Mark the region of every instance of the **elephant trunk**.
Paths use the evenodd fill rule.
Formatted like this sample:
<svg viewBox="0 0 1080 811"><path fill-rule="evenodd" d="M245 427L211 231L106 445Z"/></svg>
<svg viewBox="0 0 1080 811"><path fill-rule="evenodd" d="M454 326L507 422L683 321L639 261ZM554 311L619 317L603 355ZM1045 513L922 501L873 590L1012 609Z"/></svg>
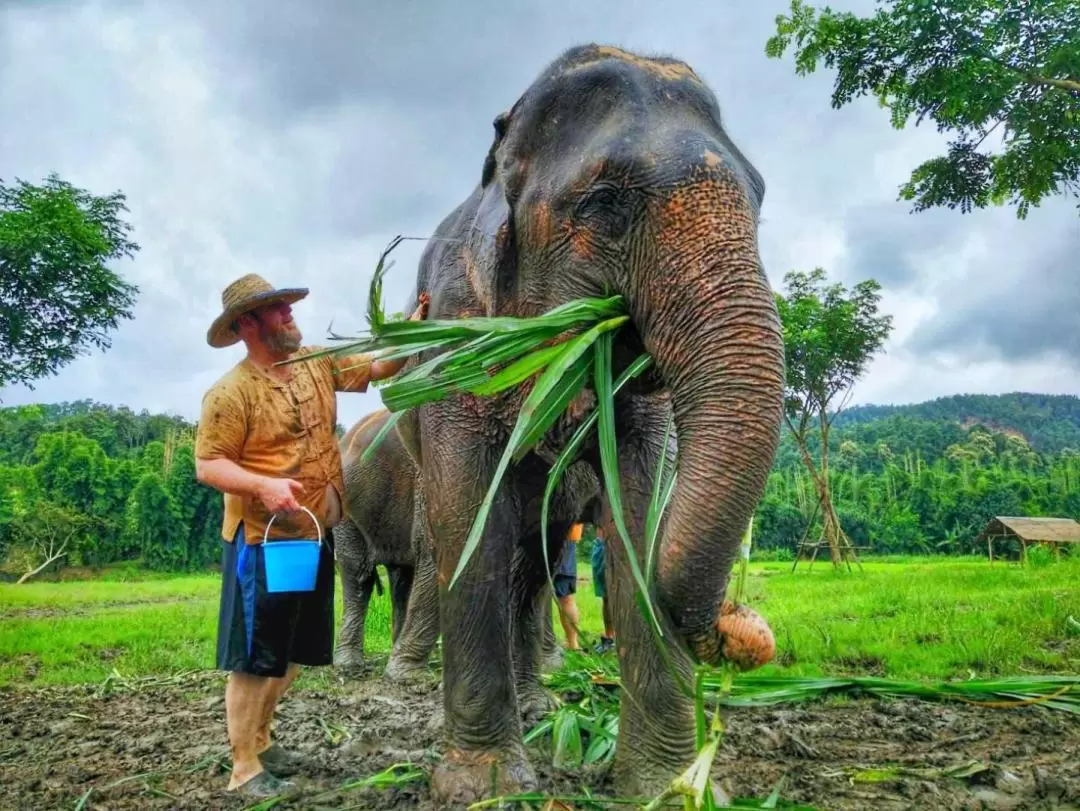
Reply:
<svg viewBox="0 0 1080 811"><path fill-rule="evenodd" d="M723 601L743 534L762 495L777 447L782 416L784 373L783 338L773 294L759 262L755 219L741 187L730 175L711 167L695 174L695 180L656 204L655 265L634 319L671 396L678 447L678 478L658 545L655 586L658 602L697 661L712 663L737 657L728 634L733 619L744 619ZM766 651L753 665L772 657L771 632L763 625Z"/></svg>

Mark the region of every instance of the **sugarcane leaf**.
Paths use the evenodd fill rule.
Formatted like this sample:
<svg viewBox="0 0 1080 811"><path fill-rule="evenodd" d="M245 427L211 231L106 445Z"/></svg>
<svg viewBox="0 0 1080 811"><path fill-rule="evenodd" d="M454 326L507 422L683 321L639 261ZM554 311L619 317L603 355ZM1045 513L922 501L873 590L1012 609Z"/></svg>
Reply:
<svg viewBox="0 0 1080 811"><path fill-rule="evenodd" d="M406 412L404 411L392 412L389 417L366 448L361 455L360 462L365 463L369 461L377 448Z"/></svg>
<svg viewBox="0 0 1080 811"><path fill-rule="evenodd" d="M523 438L528 432L536 410L565 374L601 334L606 334L626 321L626 315L600 323L570 342L565 349L545 370L536 381L532 390L520 409L517 421L505 448L497 468L476 516L448 588L452 588L477 547L485 526L496 493L511 459Z"/></svg>
<svg viewBox="0 0 1080 811"><path fill-rule="evenodd" d="M613 518L619 535L623 542L628 562L638 590L638 603L657 636L663 639L663 633L651 602L648 589L642 575L624 520L618 464L618 451L614 415L614 397L611 370L613 334L607 333L600 337L594 356L595 365L594 383L599 413L598 426L600 456L606 488Z"/></svg>
<svg viewBox="0 0 1080 811"><path fill-rule="evenodd" d="M669 438L674 427L673 412L669 417L665 427L665 431L653 484L652 494L646 517L645 527L646 549L646 582L652 583L654 576L658 534L661 518L672 495L676 478L674 463L665 484L665 470L667 466Z"/></svg>
<svg viewBox="0 0 1080 811"><path fill-rule="evenodd" d="M541 544L549 585L554 589L548 550L548 521L551 499L562 477L574 459L589 432L598 420L598 412L595 408L578 428L550 470L546 481L541 510ZM613 386L613 395L619 391L628 381L635 378L652 365L652 358L647 354L641 354L624 370Z"/></svg>
<svg viewBox="0 0 1080 811"><path fill-rule="evenodd" d="M549 716L545 718L532 727L523 737L523 743L527 745L537 739L542 737L552 730L554 722L553 718Z"/></svg>
<svg viewBox="0 0 1080 811"><path fill-rule="evenodd" d="M582 747L581 734L577 714L564 705L556 713L553 726L553 765L557 768L573 768L581 765L582 755Z"/></svg>
<svg viewBox="0 0 1080 811"><path fill-rule="evenodd" d="M520 461L529 450L538 443L544 434L565 410L584 385L587 379L593 360L587 355L581 355L538 407L526 433L519 445L513 457L515 463Z"/></svg>
<svg viewBox="0 0 1080 811"><path fill-rule="evenodd" d="M553 346L537 350L515 361L482 384L472 388L470 393L480 396L484 396L494 394L519 383L543 369L549 361L563 351L564 346Z"/></svg>
<svg viewBox="0 0 1080 811"><path fill-rule="evenodd" d="M393 262L386 264L386 257L404 240L403 236L399 235L392 240L379 257L369 288L367 320L371 329L375 332L382 327L385 322L385 317L382 305L382 282L386 272L392 267Z"/></svg>

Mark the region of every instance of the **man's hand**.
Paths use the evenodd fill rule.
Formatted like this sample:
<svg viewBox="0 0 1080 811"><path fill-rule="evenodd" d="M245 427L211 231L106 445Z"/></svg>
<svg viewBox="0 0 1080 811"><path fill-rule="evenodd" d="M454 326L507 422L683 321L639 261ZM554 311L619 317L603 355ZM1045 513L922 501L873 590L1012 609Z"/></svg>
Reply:
<svg viewBox="0 0 1080 811"><path fill-rule="evenodd" d="M416 309L408 320L413 321L423 320L426 316L430 302L430 295L426 293L421 293L419 296L419 303Z"/></svg>
<svg viewBox="0 0 1080 811"><path fill-rule="evenodd" d="M270 513L289 512L297 511L301 508L295 494L303 492L304 488L300 483L292 479L272 478L265 478L258 488L257 496Z"/></svg>

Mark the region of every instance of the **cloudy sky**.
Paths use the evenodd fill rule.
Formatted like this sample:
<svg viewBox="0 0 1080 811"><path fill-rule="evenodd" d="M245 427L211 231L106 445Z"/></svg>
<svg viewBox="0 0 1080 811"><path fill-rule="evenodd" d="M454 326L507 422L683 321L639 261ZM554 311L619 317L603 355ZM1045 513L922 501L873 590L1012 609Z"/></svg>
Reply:
<svg viewBox="0 0 1080 811"><path fill-rule="evenodd" d="M884 306L897 326L887 349L856 388L854 402L913 402L959 392L1075 392L1079 389L1080 221L1069 202L1045 205L1020 223L1009 208L967 215L938 210L913 216L896 198L898 185L943 143L931 127L897 132L871 100L837 111L830 109L831 72L799 79L790 60L768 60L763 46L787 0L493 2L489 0L316 0L304 3L267 2L0 0L0 178L38 181L51 171L98 194L124 190L141 253L116 267L142 289L134 321L123 322L108 353L94 352L29 390L19 387L0 392L4 405L84 399L197 417L201 392L241 356L242 349L211 350L204 337L226 283L252 270L281 285L304 284L313 292L295 311L309 342L362 329L367 287L377 255L394 235L426 236L478 181L495 114L509 107L547 62L568 46L590 40L683 57L715 89L732 135L768 182L761 233L763 260L775 286L789 269L821 266L847 284L872 275L885 286ZM400 247L386 288L389 309L401 308L423 243ZM377 393L339 396L339 420L347 424L380 405ZM855 10L873 7L867 2L830 4Z"/></svg>

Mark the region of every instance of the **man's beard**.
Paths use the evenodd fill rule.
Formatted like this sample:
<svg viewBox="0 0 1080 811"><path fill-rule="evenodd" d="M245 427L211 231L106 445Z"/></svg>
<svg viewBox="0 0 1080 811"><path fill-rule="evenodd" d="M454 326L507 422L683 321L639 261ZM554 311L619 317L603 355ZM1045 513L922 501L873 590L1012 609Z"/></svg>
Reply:
<svg viewBox="0 0 1080 811"><path fill-rule="evenodd" d="M289 354L299 349L302 341L302 337L298 329L293 327L277 331L263 330L263 338L267 346L276 353Z"/></svg>

